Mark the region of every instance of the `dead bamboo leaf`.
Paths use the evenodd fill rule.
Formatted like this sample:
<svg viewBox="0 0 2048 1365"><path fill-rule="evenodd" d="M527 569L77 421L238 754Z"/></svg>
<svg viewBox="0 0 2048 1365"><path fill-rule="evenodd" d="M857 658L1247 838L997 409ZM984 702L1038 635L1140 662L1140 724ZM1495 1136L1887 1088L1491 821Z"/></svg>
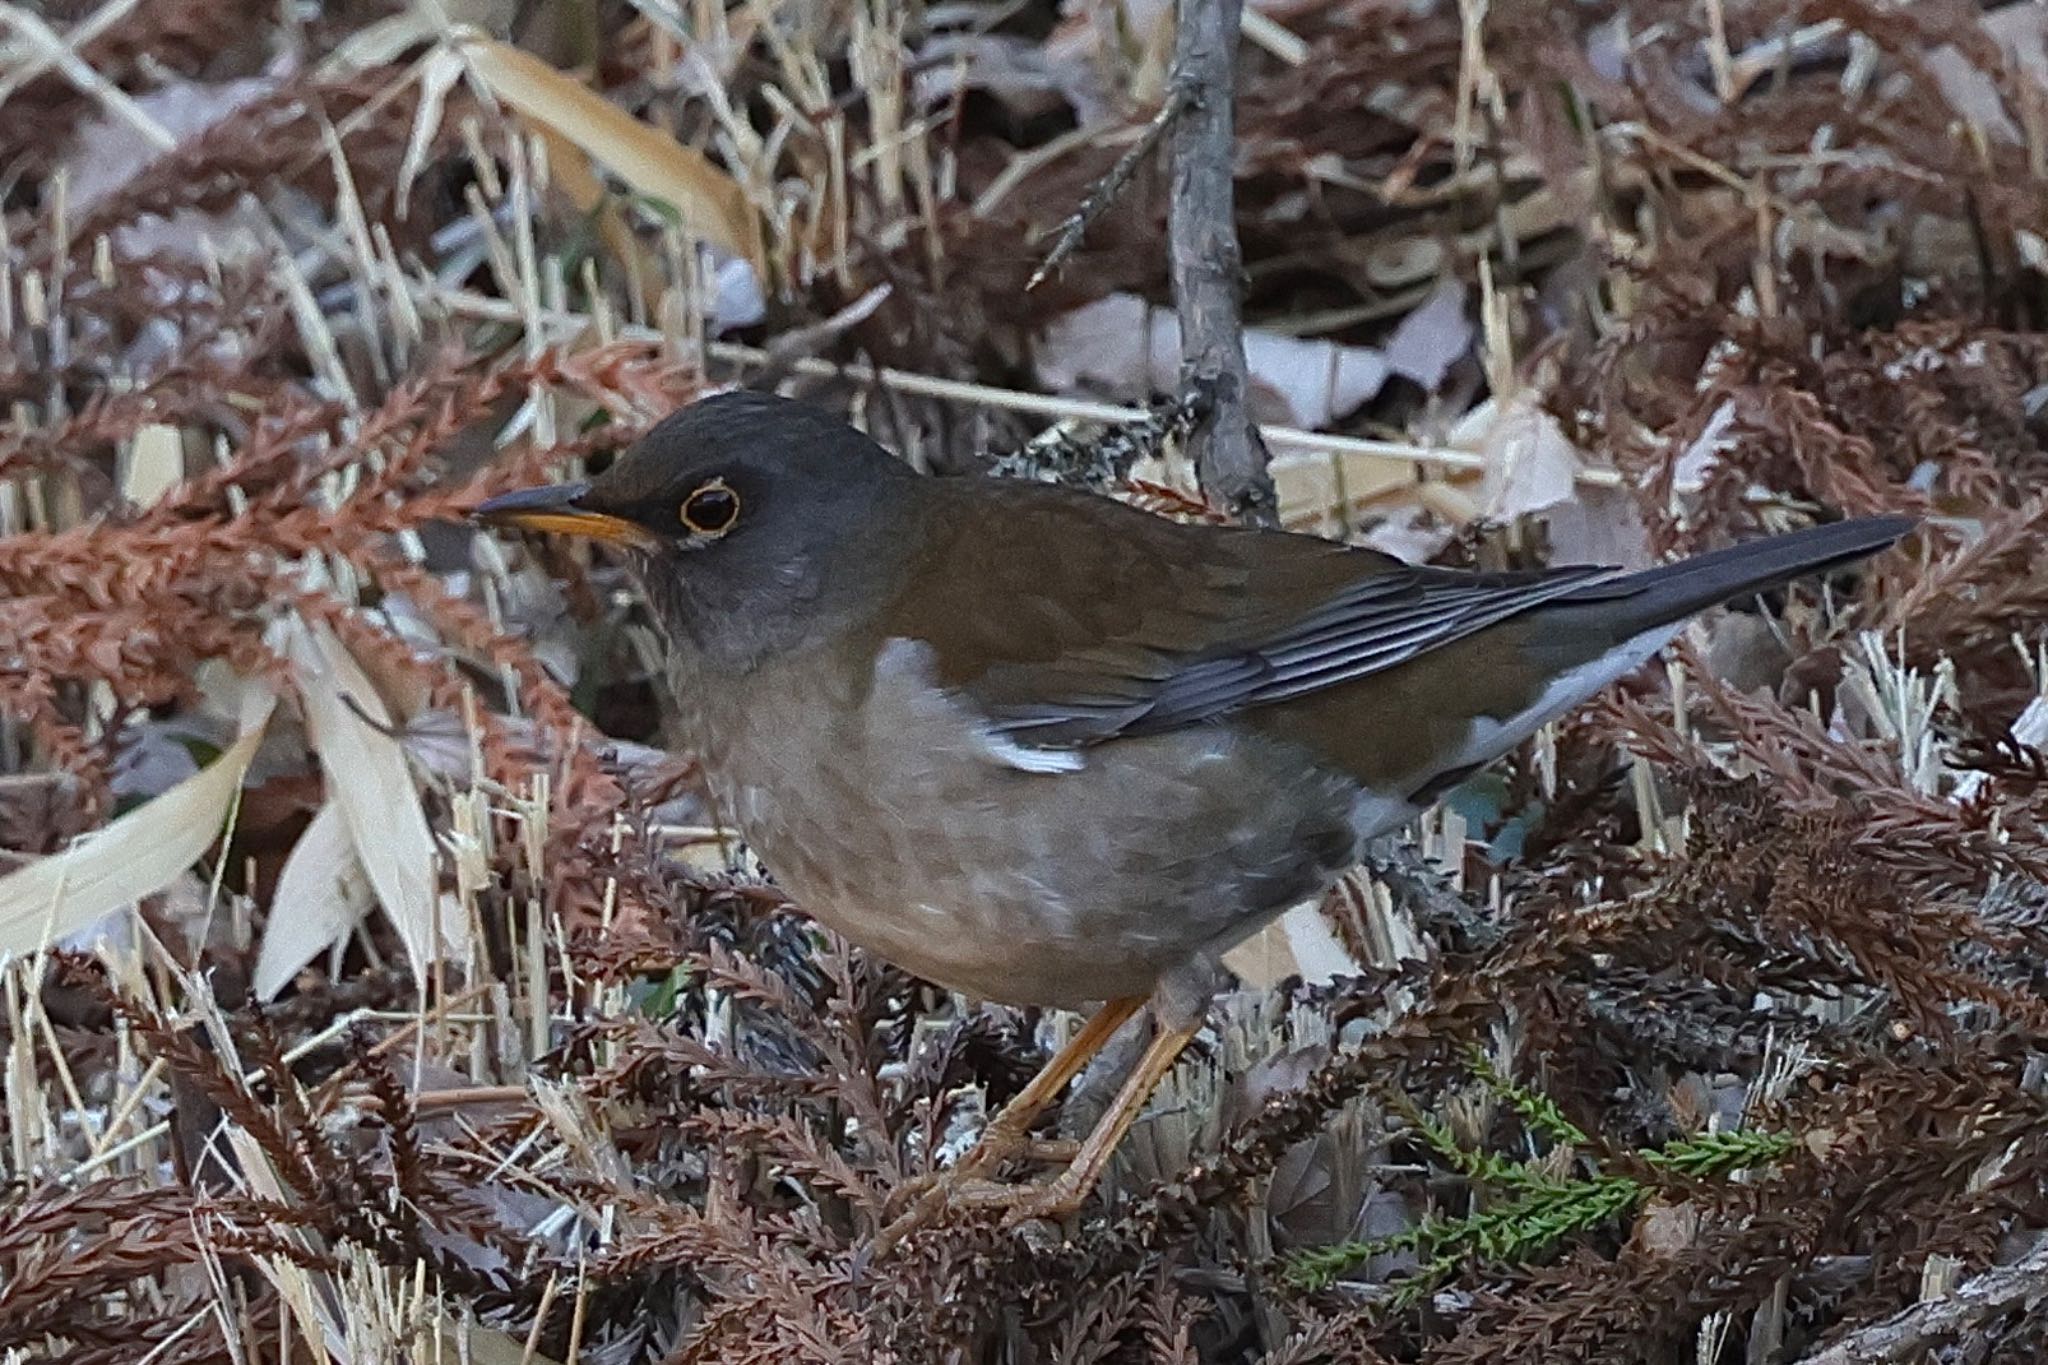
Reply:
<svg viewBox="0 0 2048 1365"><path fill-rule="evenodd" d="M350 932L374 902L370 886L351 840L345 813L339 800L330 797L295 843L280 873L253 978L254 993L262 1000L274 999L297 971Z"/></svg>
<svg viewBox="0 0 2048 1365"><path fill-rule="evenodd" d="M1269 470L1274 481L1283 524L1328 535L1346 535L1362 510L1406 501L1417 486L1415 465L1405 461L1353 451L1318 458L1275 461Z"/></svg>
<svg viewBox="0 0 2048 1365"><path fill-rule="evenodd" d="M31 952L85 930L103 918L163 889L189 868L220 837L240 790L242 779L258 749L275 700L268 692L252 690L245 700L238 738L210 766L59 853L0 877L0 956Z"/></svg>
<svg viewBox="0 0 2048 1365"><path fill-rule="evenodd" d="M642 194L673 204L702 236L745 260L760 275L765 274L765 257L758 219L741 185L699 151L676 142L672 136L628 114L572 78L511 45L483 38L466 39L461 51L490 92L529 119L567 138Z"/></svg>
<svg viewBox="0 0 2048 1365"><path fill-rule="evenodd" d="M331 799L340 806L351 844L379 904L404 942L412 967L423 980L441 945L459 948L467 928L457 916L441 922L436 885L436 853L430 829L387 706L365 672L326 626L295 618L287 625L286 654L292 663L310 737Z"/></svg>
<svg viewBox="0 0 2048 1365"><path fill-rule="evenodd" d="M1481 495L1487 515L1503 520L1543 511L1571 501L1585 460L1554 417L1543 408L1534 389L1521 389L1504 401L1490 400L1472 412L1453 435L1452 445L1465 445L1467 438L1488 459Z"/></svg>
<svg viewBox="0 0 2048 1365"><path fill-rule="evenodd" d="M1292 976L1310 984L1322 984L1359 972L1360 966L1336 937L1315 901L1297 905L1225 955L1224 961L1247 985L1267 990Z"/></svg>

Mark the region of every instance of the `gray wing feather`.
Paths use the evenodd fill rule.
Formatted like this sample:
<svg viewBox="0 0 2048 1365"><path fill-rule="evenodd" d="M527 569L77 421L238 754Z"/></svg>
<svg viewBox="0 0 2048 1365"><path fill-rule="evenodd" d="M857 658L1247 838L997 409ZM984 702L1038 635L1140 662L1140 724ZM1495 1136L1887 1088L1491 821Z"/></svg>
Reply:
<svg viewBox="0 0 2048 1365"><path fill-rule="evenodd" d="M1476 584L1466 577L1449 578L1417 571L1411 581L1412 592L1395 598L1383 590L1364 593L1345 610L1319 612L1314 619L1230 658L1192 663L1165 681L1145 714L1127 733L1143 733L1195 723L1228 711L1280 701L1354 681L1391 668L1584 586L1588 580L1614 571L1598 568ZM1217 663L1233 685L1217 688L1209 675Z"/></svg>
<svg viewBox="0 0 2048 1365"><path fill-rule="evenodd" d="M1226 628L1201 649L1175 650L1170 640L1120 641L1098 652L1082 649L1072 669L1037 672L1032 661L1021 662L1016 674L1046 685L997 689L1003 700L983 702L992 727L1024 744L1069 748L1193 725L1255 706L1278 703L1384 672L1546 603L1603 604L1603 625L1618 641L1679 619L1721 601L1805 574L1853 562L1896 541L1915 525L1909 517L1875 517L1825 525L1635 573L1597 565L1524 573L1479 575L1426 568L1375 569L1275 627L1253 601L1240 601L1216 617Z"/></svg>
<svg viewBox="0 0 2048 1365"><path fill-rule="evenodd" d="M1232 650L1162 660L1151 676L1132 676L1117 695L1046 697L993 709L990 722L1021 742L1058 745L1095 743L1120 736L1159 733L1351 682L1399 665L1546 602L1570 594L1617 572L1609 567L1588 568L1485 577L1420 569L1373 577L1297 620L1288 628Z"/></svg>

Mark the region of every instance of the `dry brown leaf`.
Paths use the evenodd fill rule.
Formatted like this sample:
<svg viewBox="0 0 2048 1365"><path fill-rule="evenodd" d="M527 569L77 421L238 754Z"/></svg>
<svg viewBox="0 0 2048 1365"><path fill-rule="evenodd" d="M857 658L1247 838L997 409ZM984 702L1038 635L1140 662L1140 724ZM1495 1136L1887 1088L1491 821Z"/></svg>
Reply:
<svg viewBox="0 0 2048 1365"><path fill-rule="evenodd" d="M1337 938L1316 902L1303 902L1224 955L1224 963L1243 980L1256 988L1270 988L1289 977L1299 977L1303 982L1318 986L1359 972L1360 966Z"/></svg>
<svg viewBox="0 0 2048 1365"><path fill-rule="evenodd" d="M1466 419L1450 444L1463 446L1468 439L1488 459L1482 493L1486 515L1503 520L1569 503L1577 494L1577 476L1585 466L1582 456L1553 416L1543 408L1535 390L1523 389L1503 403L1490 399Z"/></svg>
<svg viewBox="0 0 2048 1365"><path fill-rule="evenodd" d="M1034 356L1041 382L1057 391L1090 390L1136 401L1176 387L1179 364L1179 322L1173 312L1132 293L1113 293L1063 315L1048 326ZM1247 329L1244 339L1256 417L1314 429L1350 412L1377 395L1390 372L1383 356L1374 349Z"/></svg>

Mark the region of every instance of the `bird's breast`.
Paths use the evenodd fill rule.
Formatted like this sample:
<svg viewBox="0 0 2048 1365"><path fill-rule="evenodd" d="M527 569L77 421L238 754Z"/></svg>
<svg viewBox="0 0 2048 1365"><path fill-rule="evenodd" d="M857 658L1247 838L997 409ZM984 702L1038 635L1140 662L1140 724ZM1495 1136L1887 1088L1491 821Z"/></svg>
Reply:
<svg viewBox="0 0 2048 1365"><path fill-rule="evenodd" d="M1325 883L1357 856L1356 785L1258 736L1223 727L1202 727L1078 751L1070 763L1020 762L963 700L935 686L916 649L896 642L865 672L799 656L767 663L741 680L712 681L681 665L675 679L719 810L803 909L853 941L928 979L982 997L1014 1003L1070 1004L1149 991L1162 976L1201 952L1218 950Z"/></svg>

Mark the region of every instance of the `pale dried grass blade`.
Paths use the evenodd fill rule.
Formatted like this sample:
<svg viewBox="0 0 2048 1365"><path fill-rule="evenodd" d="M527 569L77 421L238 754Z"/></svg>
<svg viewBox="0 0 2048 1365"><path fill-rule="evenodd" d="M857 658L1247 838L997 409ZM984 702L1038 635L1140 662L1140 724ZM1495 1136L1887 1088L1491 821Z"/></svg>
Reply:
<svg viewBox="0 0 2048 1365"><path fill-rule="evenodd" d="M150 507L183 480L183 437L178 427L150 422L137 431L126 454L121 474L122 493L136 507Z"/></svg>
<svg viewBox="0 0 2048 1365"><path fill-rule="evenodd" d="M31 952L85 930L98 921L170 885L219 839L239 794L243 777L258 749L275 700L266 692L252 692L242 714L239 737L210 766L66 849L0 878L0 956Z"/></svg>
<svg viewBox="0 0 2048 1365"><path fill-rule="evenodd" d="M458 950L467 934L459 917L439 924L435 845L389 710L367 675L327 626L295 619L288 626L286 652L292 663L310 738L331 798L340 805L354 852L379 903L403 941L415 973L424 981L441 943Z"/></svg>
<svg viewBox="0 0 2048 1365"><path fill-rule="evenodd" d="M327 1310L329 1296L320 1292L311 1274L285 1254L254 1257L253 1264L270 1281L288 1310L313 1361L345 1358L332 1348L345 1342L346 1336ZM238 1167L255 1195L281 1205L291 1202L283 1183L255 1136L239 1126L225 1125L222 1136L236 1159ZM292 1231L281 1234L302 1245L308 1234Z"/></svg>
<svg viewBox="0 0 2048 1365"><path fill-rule="evenodd" d="M618 175L640 193L675 205L698 234L746 260L760 274L765 272L765 255L758 221L741 185L704 155L630 115L570 77L515 47L489 39L471 38L460 49L481 81L500 99L527 118L558 133Z"/></svg>
<svg viewBox="0 0 2048 1365"><path fill-rule="evenodd" d="M441 126L447 96L461 78L463 66L458 55L448 49L435 49L425 60L420 69L420 95L404 157L400 167L395 203L395 216L401 221L405 218L415 181L427 163L435 136Z"/></svg>
<svg viewBox="0 0 2048 1365"><path fill-rule="evenodd" d="M252 981L258 999L273 999L302 967L351 932L373 903L371 888L353 844L342 802L330 797L297 840L280 874Z"/></svg>

